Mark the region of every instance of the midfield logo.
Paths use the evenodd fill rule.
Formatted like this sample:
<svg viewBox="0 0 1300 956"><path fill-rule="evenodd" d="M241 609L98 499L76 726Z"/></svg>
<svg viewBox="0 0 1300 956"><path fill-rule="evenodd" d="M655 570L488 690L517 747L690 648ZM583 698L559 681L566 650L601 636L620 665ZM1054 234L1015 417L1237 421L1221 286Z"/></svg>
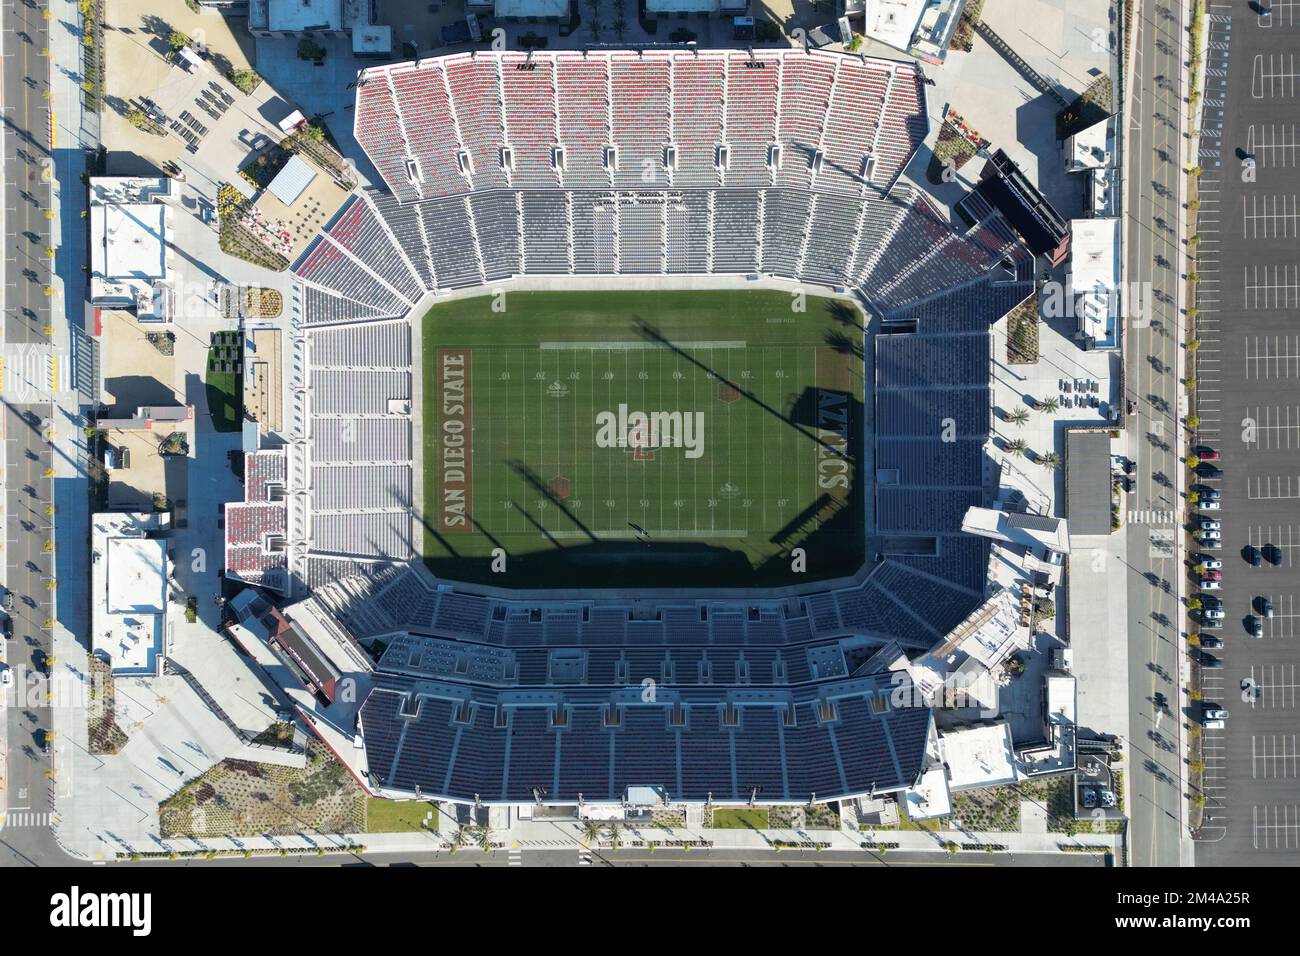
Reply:
<svg viewBox="0 0 1300 956"><path fill-rule="evenodd" d="M683 448L687 459L699 459L704 453L704 412L657 411L653 412L629 411L627 404L619 404L617 411L602 411L595 415L596 445L601 448L631 448L636 449Z"/></svg>

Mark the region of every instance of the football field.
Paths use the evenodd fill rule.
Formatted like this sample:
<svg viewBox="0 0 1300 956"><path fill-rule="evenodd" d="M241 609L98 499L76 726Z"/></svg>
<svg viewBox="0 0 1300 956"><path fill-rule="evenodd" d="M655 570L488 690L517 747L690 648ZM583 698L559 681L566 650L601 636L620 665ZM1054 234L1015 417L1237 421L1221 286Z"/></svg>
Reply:
<svg viewBox="0 0 1300 956"><path fill-rule="evenodd" d="M859 475L863 389L860 318L855 308L838 300L750 290L714 292L510 293L504 300L487 296L435 306L423 319L424 403L424 554L439 576L519 587L577 584L588 586L746 585L787 583L851 573L862 559ZM504 574L492 572L493 549L504 551ZM794 549L804 548L806 570L796 573Z"/></svg>

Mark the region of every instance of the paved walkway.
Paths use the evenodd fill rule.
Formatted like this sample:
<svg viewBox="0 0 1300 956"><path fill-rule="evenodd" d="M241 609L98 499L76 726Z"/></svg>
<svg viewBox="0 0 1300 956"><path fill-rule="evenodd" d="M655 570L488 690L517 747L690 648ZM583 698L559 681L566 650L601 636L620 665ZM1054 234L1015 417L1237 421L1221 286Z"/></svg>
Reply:
<svg viewBox="0 0 1300 956"><path fill-rule="evenodd" d="M1069 836L1057 833L973 833L953 831L879 831L861 834L824 830L673 829L623 826L619 835L622 847L654 844L665 849L689 844L699 849L767 851L798 848L877 853L882 849L948 854L946 843L958 843L965 849L991 847L1002 853L1057 853L1063 846L1120 854L1122 837L1110 835ZM143 853L203 854L208 852L225 853L289 853L334 852L363 848L367 853L396 854L450 850L455 827L444 813L439 831L389 834L321 834L297 836L158 841L154 846L137 848ZM497 848L542 849L579 848L586 845L581 828L571 821L520 821L509 831L498 831L493 834ZM472 840L458 852L480 852ZM602 840L599 846L608 847L608 840Z"/></svg>

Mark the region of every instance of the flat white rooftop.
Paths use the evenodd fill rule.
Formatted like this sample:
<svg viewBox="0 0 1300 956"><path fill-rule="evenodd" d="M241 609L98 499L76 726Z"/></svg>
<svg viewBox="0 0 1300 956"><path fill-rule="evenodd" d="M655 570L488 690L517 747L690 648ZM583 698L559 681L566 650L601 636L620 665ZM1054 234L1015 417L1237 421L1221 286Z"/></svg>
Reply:
<svg viewBox="0 0 1300 956"><path fill-rule="evenodd" d="M1070 267L1074 292L1080 293L1096 289L1115 289L1119 286L1120 266L1119 254L1120 222L1115 218L1090 218L1071 220L1072 240L1070 258Z"/></svg>
<svg viewBox="0 0 1300 956"><path fill-rule="evenodd" d="M136 537L111 537L106 539L107 583L106 608L110 614L159 614L165 610L165 582L166 544L165 540Z"/></svg>
<svg viewBox="0 0 1300 956"><path fill-rule="evenodd" d="M927 0L866 0L864 7L864 34L897 49L907 51L927 5Z"/></svg>
<svg viewBox="0 0 1300 956"><path fill-rule="evenodd" d="M557 17L567 16L569 0L496 0L494 10L496 18ZM661 0L647 0L647 11L662 10L677 10L700 9L700 3L706 10L712 2L715 7L717 0L667 0L668 3L684 3L688 6L654 6ZM689 6L694 1L695 6Z"/></svg>
<svg viewBox="0 0 1300 956"><path fill-rule="evenodd" d="M268 28L273 31L300 32L309 29L315 29L323 31L340 31L343 25L343 12L340 0L269 0L268 9Z"/></svg>
<svg viewBox="0 0 1300 956"><path fill-rule="evenodd" d="M904 792L905 809L908 817L913 820L928 819L946 816L952 813L951 799L946 773L943 767L935 767L926 771L917 785Z"/></svg>
<svg viewBox="0 0 1300 956"><path fill-rule="evenodd" d="M166 207L153 203L91 205L92 256L92 272L109 280L125 280L129 279L149 281L163 279L166 274Z"/></svg>
<svg viewBox="0 0 1300 956"><path fill-rule="evenodd" d="M153 513L113 513L95 514L92 519L91 594L92 632L92 650L109 660L114 672L151 673L161 649L166 620L168 567L166 541L160 538L148 538L147 534L162 527L160 516Z"/></svg>
<svg viewBox="0 0 1300 956"><path fill-rule="evenodd" d="M1110 165L1113 151L1113 140L1111 121L1108 117L1071 136L1070 145L1070 169L1098 168Z"/></svg>
<svg viewBox="0 0 1300 956"><path fill-rule="evenodd" d="M948 773L949 787L953 790L998 786L1015 782L1020 779L1012 738L1010 725L1005 722L976 726L940 733L939 744Z"/></svg>

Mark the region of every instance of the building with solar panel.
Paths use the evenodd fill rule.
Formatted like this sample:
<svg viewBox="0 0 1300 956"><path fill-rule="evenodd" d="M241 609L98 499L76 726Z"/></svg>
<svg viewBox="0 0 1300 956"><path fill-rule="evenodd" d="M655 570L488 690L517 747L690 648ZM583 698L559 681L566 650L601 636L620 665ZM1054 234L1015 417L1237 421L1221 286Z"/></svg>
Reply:
<svg viewBox="0 0 1300 956"><path fill-rule="evenodd" d="M968 203L971 225L954 225L902 175L928 130L923 80L916 65L824 51L660 49L460 54L365 69L357 81L356 136L382 182L355 194L293 265L292 405L286 441L246 457L246 500L226 506L226 577L319 609L349 661L293 644L301 669L329 670L331 701L309 690L300 700L316 730L372 793L478 804L620 804L637 803L805 803L900 792L916 785L935 760L935 719L906 662L932 650L986 601L989 540L961 527L966 511L991 504L997 478L989 466L991 326L1033 292L1034 258L992 204ZM724 287L754 281L853 297L872 321L858 348L872 370L868 560L839 578L782 588L511 589L435 575L420 561L420 347L411 318L447 296L611 278Z"/></svg>

